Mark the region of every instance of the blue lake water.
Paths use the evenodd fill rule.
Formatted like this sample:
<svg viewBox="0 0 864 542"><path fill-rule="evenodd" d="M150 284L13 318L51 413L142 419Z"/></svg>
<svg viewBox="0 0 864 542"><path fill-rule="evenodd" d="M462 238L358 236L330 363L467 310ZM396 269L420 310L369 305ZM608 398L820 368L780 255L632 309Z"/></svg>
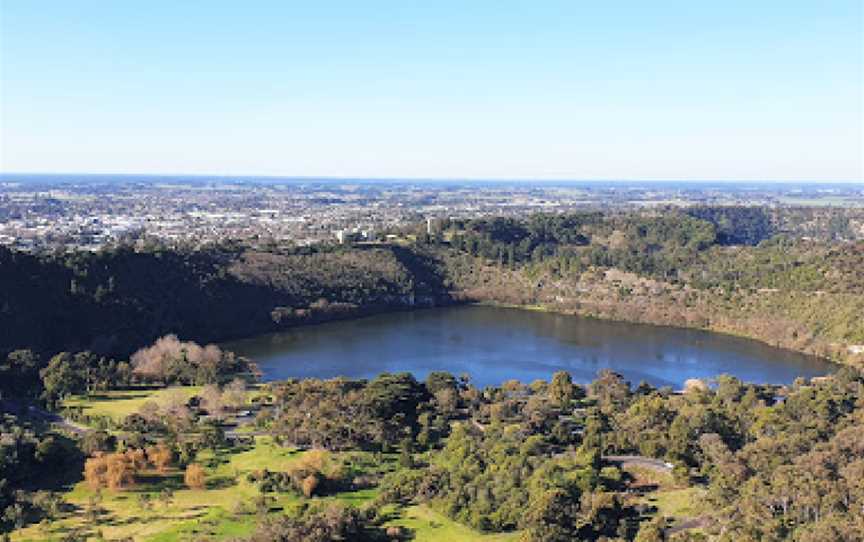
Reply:
<svg viewBox="0 0 864 542"><path fill-rule="evenodd" d="M548 380L555 371L568 370L576 382L589 382L605 367L620 373L634 385L643 380L657 386L680 388L687 378L708 378L726 373L748 382L790 384L797 376L809 377L828 374L837 366L818 358L776 348L751 340L703 331L596 320L567 315L481 306L455 307L386 314L352 320L300 327L228 343L223 346L257 361L266 380L302 377L330 378L337 376L368 379L382 372L410 371L422 380L430 371L442 370L458 375L467 372L476 386L495 385L512 378L527 382L537 379Z"/></svg>

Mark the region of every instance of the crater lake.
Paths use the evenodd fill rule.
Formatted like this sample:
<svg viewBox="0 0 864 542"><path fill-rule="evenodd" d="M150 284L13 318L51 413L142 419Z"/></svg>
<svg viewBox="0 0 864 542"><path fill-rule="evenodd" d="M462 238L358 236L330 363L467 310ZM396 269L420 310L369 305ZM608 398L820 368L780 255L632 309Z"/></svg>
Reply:
<svg viewBox="0 0 864 542"><path fill-rule="evenodd" d="M634 385L643 380L655 386L669 386L679 389L688 378L709 378L728 373L746 382L788 384L799 376L807 378L831 373L839 366L815 357L773 347L754 340L699 330L608 321L544 312L484 306L460 306L387 314L300 327L227 343L222 346L257 362L266 381L294 378L328 378L343 376L350 378L371 378L383 372L411 372L420 380L433 371L447 371L457 376L466 372L475 386L497 385L512 378L528 383L536 379L548 380L555 371L567 370L576 382L588 383L604 368L618 372Z"/></svg>

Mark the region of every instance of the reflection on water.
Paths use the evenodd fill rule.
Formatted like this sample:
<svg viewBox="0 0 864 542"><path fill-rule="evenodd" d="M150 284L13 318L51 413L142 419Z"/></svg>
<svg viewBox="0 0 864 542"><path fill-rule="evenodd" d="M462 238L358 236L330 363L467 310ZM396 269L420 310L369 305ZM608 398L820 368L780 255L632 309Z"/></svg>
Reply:
<svg viewBox="0 0 864 542"><path fill-rule="evenodd" d="M590 382L602 368L610 368L634 383L644 380L654 385L680 387L687 378L707 378L726 373L750 382L790 383L798 376L808 377L830 373L836 366L819 359L789 351L777 349L755 341L701 331L605 321L539 312L477 306L465 306L391 314L298 328L229 343L225 347L256 360L268 381L294 377L333 377L370 378L382 372L410 371L422 379L431 371L442 370L455 374L468 373L476 386L495 385L512 378L526 382L550 378L553 372L567 369L577 382Z"/></svg>

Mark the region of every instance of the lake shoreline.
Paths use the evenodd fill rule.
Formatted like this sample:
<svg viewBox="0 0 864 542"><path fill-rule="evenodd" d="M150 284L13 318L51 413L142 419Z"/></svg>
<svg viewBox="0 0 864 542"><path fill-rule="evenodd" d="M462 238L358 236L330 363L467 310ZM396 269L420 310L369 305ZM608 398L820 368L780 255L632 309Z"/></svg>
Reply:
<svg viewBox="0 0 864 542"><path fill-rule="evenodd" d="M542 303L520 304L458 297L461 293L444 301L437 299L430 303L382 305L359 307L351 312L314 318L304 321L293 322L287 326L249 335L233 336L218 340L217 344L227 344L254 338L259 336L337 322L351 321L383 315L415 312L462 306L482 306L514 309L572 316L600 321L644 325L665 328L700 331L756 341L766 346L813 357L840 367L844 366L857 367L844 358L839 358L805 348L798 348L782 342L766 340L758 335L724 327L687 325L668 321L649 319L608 317Z"/></svg>
<svg viewBox="0 0 864 542"><path fill-rule="evenodd" d="M756 335L739 332L730 329L682 325L672 323L635 319L602 317L542 304L535 304L523 305L491 301L478 301L467 303L473 305L506 308L573 316L607 322L615 322L678 329L699 331L756 341L767 346L790 352L807 355L840 367L847 366L851 367L855 366L840 359L806 350L792 347L779 343L772 343Z"/></svg>
<svg viewBox="0 0 864 542"><path fill-rule="evenodd" d="M777 385L791 384L799 375L806 378L834 373L841 366L808 354L777 348L749 338L701 329L594 318L533 307L465 302L438 308L442 311L404 310L326 322L320 326L304 325L221 344L225 348L256 361L266 381L290 378L368 378L378 373L410 371L421 378L436 370L459 374L466 372L483 385L498 385L509 378L527 382L548 378L559 369L570 372L576 382L590 382L602 368L622 373L634 384L644 380L657 387L679 388L690 378L709 379L725 373L749 382Z"/></svg>

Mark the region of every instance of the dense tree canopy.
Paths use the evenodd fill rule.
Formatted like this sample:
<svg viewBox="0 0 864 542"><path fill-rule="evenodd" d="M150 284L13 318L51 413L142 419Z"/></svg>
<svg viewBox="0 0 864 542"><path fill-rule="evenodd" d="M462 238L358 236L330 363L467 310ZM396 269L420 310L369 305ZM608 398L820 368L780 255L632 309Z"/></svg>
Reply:
<svg viewBox="0 0 864 542"><path fill-rule="evenodd" d="M182 468L174 477L196 491L208 490L203 457L215 457L248 439L226 429L226 419L249 406L246 386L236 377L253 369L249 362L206 342L377 311L470 300L536 305L580 314L721 330L864 365L856 348L864 344L864 244L847 242L848 224L746 208L702 207L448 221L442 235L394 245L296 248L251 251L234 246L194 251L121 248L94 254L27 255L0 248L0 402L4 413L0 426L0 527L5 530L54 515L59 502L50 492L70 473L84 475L94 490L121 491L137 483L145 466L153 477ZM744 383L730 376L688 384L682 393L629 382L607 370L586 386L575 383L567 372L552 374L549 382L522 383L514 380L480 390L467 378L434 371L422 383L408 373L384 374L370 380L291 380L262 386L254 430L281 446L300 448L305 458L277 472L260 469L245 480L260 491L261 524L249 540L380 540L383 506L420 504L483 532L520 531L526 540L662 540L670 534L662 518L635 505L633 475L611 458L638 455L671 472L676 484L703 489L707 512L698 518L704 536L717 541L857 541L864 530L864 376L851 366L829 377L782 387ZM71 407L64 413L99 429L75 436L78 443L48 429L51 416L37 407L60 408L67 397L144 384L151 386L202 384L194 397L171 395L159 403L148 401L122 417L93 419ZM315 504L315 499L375 486L377 498L370 509ZM293 514L268 515L267 493L289 492L303 503ZM793 233L826 230L818 243ZM363 470L352 453L365 454Z"/></svg>

